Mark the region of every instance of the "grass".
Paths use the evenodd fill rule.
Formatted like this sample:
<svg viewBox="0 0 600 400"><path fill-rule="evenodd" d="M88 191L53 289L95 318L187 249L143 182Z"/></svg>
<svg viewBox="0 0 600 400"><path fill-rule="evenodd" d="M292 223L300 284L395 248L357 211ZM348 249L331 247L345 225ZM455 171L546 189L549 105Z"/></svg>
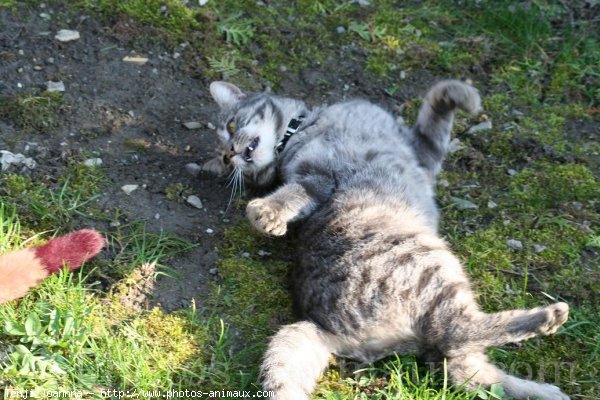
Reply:
<svg viewBox="0 0 600 400"><path fill-rule="evenodd" d="M467 127L480 121L458 115L455 133L466 148L448 157L438 190L443 233L468 270L483 307L488 310L538 306L562 299L571 305L571 317L557 335L491 350L490 357L510 372L557 384L573 397L584 400L600 397L594 372L600 370L600 321L597 312L600 288L600 237L598 139L600 52L599 39L591 34L594 21L579 5L556 1L428 1L420 2L374 1L368 8L352 2L304 0L261 7L251 0L210 2L202 8L174 0L96 1L81 0L71 4L110 18L120 14L156 32L157 39L172 43L188 42L203 61L194 65L206 79L234 79L247 88L276 87L291 76L305 72L334 70L344 82L361 70L363 85L384 88L391 99L408 103L407 120L413 121L420 99L405 99L397 86L401 70L409 76L469 76L484 93L485 113L494 124L491 130L474 134L465 133ZM284 240L268 240L253 233L247 223L241 223L227 231L219 247L219 280L208 292L205 303L172 313L131 306L142 279L150 282L157 273L177 274L165 267L168 259L192 246L171 233L152 234L139 222L111 231L107 254L84 267L81 273L55 275L24 299L0 306L0 319L4 324L0 339L0 386L9 389L44 388L86 390L89 398L100 398L110 390L183 390L191 388L257 390L257 367L269 337L280 325L292 321L287 271L290 264L291 244ZM0 177L0 251L9 251L79 227L84 220L111 220L95 207L95 197L106 182L101 168L89 168L73 162L58 179L47 181L4 173ZM443 399L498 398L500 388L469 395L449 385L444 365L428 365L408 356L394 356L365 367L336 359L318 384L315 399ZM1 99L0 115L22 132L51 132L67 103L59 94L29 93ZM339 82L326 73L303 89L341 94ZM164 193L171 201L181 201L189 189L175 182ZM468 199L478 208L459 210L451 198ZM524 250L514 251L505 244L510 239L521 240ZM4 0L0 5L14 7L16 2Z"/></svg>

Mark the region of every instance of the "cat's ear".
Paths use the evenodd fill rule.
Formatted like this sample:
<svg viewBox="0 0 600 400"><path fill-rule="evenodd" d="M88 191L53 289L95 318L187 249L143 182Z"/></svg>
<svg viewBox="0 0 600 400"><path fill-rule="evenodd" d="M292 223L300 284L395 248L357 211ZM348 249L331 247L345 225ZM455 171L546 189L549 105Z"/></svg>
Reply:
<svg viewBox="0 0 600 400"><path fill-rule="evenodd" d="M213 98L217 103L221 109L230 109L242 99L245 95L238 87L234 85L227 82L219 81L215 81L210 84L210 92Z"/></svg>

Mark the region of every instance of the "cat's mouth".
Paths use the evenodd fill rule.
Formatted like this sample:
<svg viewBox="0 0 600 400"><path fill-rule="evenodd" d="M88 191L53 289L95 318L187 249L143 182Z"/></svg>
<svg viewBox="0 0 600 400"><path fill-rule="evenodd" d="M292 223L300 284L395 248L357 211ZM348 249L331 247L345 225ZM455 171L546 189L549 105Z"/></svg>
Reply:
<svg viewBox="0 0 600 400"><path fill-rule="evenodd" d="M253 162L253 158L252 157L255 150L257 148L260 141L260 139L257 135L257 137L253 138L246 148L245 149L242 155L243 159L247 162L249 163Z"/></svg>

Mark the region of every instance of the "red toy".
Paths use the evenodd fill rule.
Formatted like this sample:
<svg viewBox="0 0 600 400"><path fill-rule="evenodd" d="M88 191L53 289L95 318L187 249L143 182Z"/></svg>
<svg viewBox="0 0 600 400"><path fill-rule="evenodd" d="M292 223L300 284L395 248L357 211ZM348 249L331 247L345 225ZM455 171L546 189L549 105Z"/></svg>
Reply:
<svg viewBox="0 0 600 400"><path fill-rule="evenodd" d="M13 251L0 256L0 304L24 296L29 290L51 274L55 273L67 265L71 271L78 269L83 263L97 255L105 244L105 240L97 231L90 229L83 229L51 240L39 247Z"/></svg>

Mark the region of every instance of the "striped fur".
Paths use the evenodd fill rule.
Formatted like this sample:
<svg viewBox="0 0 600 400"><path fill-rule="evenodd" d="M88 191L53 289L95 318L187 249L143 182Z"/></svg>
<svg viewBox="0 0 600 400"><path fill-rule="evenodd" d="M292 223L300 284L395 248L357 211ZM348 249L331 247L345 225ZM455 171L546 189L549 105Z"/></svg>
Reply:
<svg viewBox="0 0 600 400"><path fill-rule="evenodd" d="M449 374L455 384L470 390L499 383L512 398L537 397L548 400L568 399L558 388L509 376L490 363L485 355L486 348L555 332L567 319L568 306L563 303L526 310L514 310L489 314L480 310L461 264L437 233L438 212L434 199L434 184L449 143L455 108L475 113L480 110L480 98L475 88L457 81L443 81L432 87L425 97L416 126L411 129L398 123L388 112L368 102L356 100L310 111L300 102L263 94L246 95L230 84L214 82L210 90L223 109L224 119L219 131L222 136L228 120L236 120L236 131L222 144L232 147L232 164L258 185L273 183L275 171L283 183L267 196L252 200L247 207L247 217L258 231L272 235L284 235L291 229L298 238L297 266L293 273L295 303L301 315L301 322L282 327L269 344L262 367L263 386L281 400L308 399L331 354L368 363L394 353L414 353L432 360L448 358ZM304 112L307 118L279 156L271 147L282 137L287 122ZM257 157L246 163L239 153L258 136L261 147Z"/></svg>

